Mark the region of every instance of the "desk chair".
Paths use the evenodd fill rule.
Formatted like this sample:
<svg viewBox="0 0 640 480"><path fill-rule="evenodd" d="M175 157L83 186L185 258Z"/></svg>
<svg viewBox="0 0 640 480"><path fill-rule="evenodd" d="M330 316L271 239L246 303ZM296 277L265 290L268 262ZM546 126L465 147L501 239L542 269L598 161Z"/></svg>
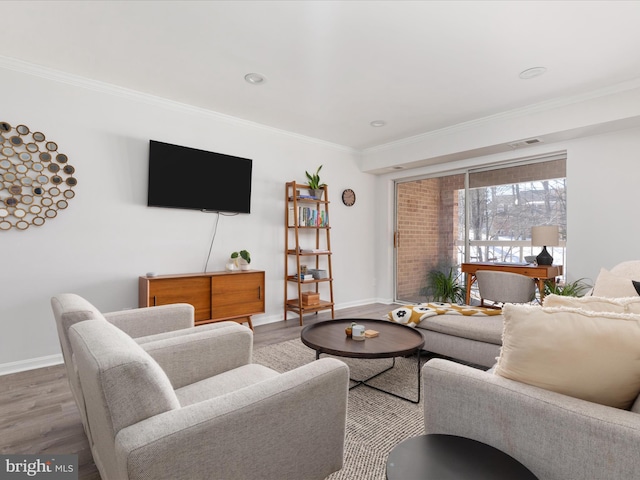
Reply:
<svg viewBox="0 0 640 480"><path fill-rule="evenodd" d="M481 300L481 306L494 306L499 307L498 304L511 303L529 303L535 299L535 279L526 276L514 273L483 270L478 270L476 274L477 283ZM491 305L484 305L485 299L494 303Z"/></svg>

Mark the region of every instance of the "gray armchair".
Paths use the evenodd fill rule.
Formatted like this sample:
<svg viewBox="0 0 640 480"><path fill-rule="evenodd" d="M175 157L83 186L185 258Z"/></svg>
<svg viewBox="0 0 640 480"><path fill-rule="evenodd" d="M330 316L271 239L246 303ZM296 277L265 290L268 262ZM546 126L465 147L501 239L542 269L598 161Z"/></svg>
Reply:
<svg viewBox="0 0 640 480"><path fill-rule="evenodd" d="M208 328L189 327L134 339L77 296L57 298L52 304L67 343L70 364L67 369L75 374L81 410L94 460L103 480L154 479L279 479L290 478L321 479L342 468L348 391L348 367L341 361L325 358L282 374L252 362L253 333L250 329L234 322L221 322ZM138 332L140 325L130 323L127 313L112 316L114 321ZM161 307L152 307L147 314Z"/></svg>
<svg viewBox="0 0 640 480"><path fill-rule="evenodd" d="M433 359L426 363L422 371L424 390L424 420L426 433L443 433L472 438L502 450L524 464L541 480L627 480L640 478L640 461L637 448L640 443L640 395L628 411L587 401L522 383L445 360ZM631 280L640 278L640 261L627 261L613 267L610 273L628 280L626 287L631 288ZM607 290L616 293L617 282ZM588 298L584 305L588 310Z"/></svg>
<svg viewBox="0 0 640 480"><path fill-rule="evenodd" d="M486 372L441 359L431 359L423 368L425 433L443 433L472 438L502 450L524 464L541 480L626 480L640 478L640 463L637 452L640 441L640 400L628 411L589 402L517 382Z"/></svg>
<svg viewBox="0 0 640 480"><path fill-rule="evenodd" d="M137 343L142 344L168 338L190 334L194 332L194 306L187 304L176 304L106 313L102 314L96 307L79 295L67 293L51 297L51 304L55 320L68 380L74 399L80 411L84 429L87 435L91 440L91 433L88 429L86 420L84 404L84 397L79 383L78 374L74 369L72 361L73 353L68 336L69 328L76 323L87 320L99 320L111 323L132 337ZM229 322L223 322L199 327L199 332L219 329L228 326Z"/></svg>

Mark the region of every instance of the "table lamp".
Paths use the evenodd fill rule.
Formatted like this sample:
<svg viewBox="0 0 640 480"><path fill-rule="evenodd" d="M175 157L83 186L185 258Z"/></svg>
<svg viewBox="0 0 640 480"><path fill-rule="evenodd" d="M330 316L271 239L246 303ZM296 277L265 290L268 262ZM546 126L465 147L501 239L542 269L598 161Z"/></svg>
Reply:
<svg viewBox="0 0 640 480"><path fill-rule="evenodd" d="M532 246L542 246L543 248L540 254L536 258L537 265L552 265L553 261L553 257L549 253L546 248L548 246L559 246L559 227L556 225L552 226L548 225L542 226L535 226L531 228L531 242Z"/></svg>

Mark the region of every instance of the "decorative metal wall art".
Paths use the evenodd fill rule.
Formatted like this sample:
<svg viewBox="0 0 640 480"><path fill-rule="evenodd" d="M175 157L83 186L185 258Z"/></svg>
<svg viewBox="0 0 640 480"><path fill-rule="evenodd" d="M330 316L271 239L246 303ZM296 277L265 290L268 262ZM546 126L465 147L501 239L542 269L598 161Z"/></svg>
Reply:
<svg viewBox="0 0 640 480"><path fill-rule="evenodd" d="M58 210L67 208L69 200L75 197L73 189L76 185L75 168L69 164L67 155L58 152L58 145L52 141L48 141L42 132L32 132L26 125L19 125L14 129L8 122L0 122L0 229L5 231L14 228L25 231L30 225L41 226L48 219L56 218Z"/></svg>

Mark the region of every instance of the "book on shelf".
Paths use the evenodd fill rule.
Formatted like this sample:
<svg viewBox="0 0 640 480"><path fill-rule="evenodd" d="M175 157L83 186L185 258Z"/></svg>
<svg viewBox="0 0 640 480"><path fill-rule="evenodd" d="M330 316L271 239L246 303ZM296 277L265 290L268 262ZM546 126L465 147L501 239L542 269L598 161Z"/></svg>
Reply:
<svg viewBox="0 0 640 480"><path fill-rule="evenodd" d="M290 227L294 227L295 225L295 211L293 207L289 207L288 212L288 226Z"/></svg>
<svg viewBox="0 0 640 480"><path fill-rule="evenodd" d="M318 198L317 198L312 195L305 195L299 194L301 195L296 195L295 198L297 200L318 200ZM289 196L288 199L289 201L293 201L294 199L294 197L293 196Z"/></svg>
<svg viewBox="0 0 640 480"><path fill-rule="evenodd" d="M307 249L301 248L300 251L302 253L329 253L329 250L325 249L313 248Z"/></svg>
<svg viewBox="0 0 640 480"><path fill-rule="evenodd" d="M298 207L297 218L298 226L309 227L328 227L328 215L326 211L307 207ZM296 218L296 213L294 207L289 207L288 221L289 225L287 226L295 226Z"/></svg>
<svg viewBox="0 0 640 480"><path fill-rule="evenodd" d="M301 274L300 277L301 281L308 281L313 280L313 275L311 274ZM293 278L297 280L299 276L297 275L299 274L295 274L294 273Z"/></svg>

